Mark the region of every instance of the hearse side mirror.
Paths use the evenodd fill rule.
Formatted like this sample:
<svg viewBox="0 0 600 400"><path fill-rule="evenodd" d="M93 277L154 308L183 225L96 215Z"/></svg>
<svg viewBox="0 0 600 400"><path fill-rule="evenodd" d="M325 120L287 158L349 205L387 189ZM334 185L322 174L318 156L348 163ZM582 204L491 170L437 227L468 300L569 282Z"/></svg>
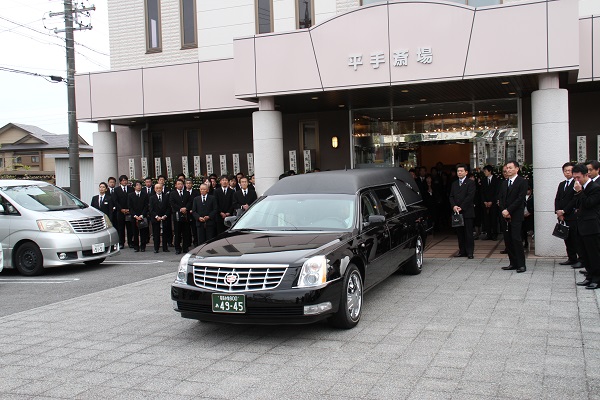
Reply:
<svg viewBox="0 0 600 400"><path fill-rule="evenodd" d="M232 226L235 221L236 221L238 217L236 216L229 216L224 219L224 225L229 228L230 227Z"/></svg>
<svg viewBox="0 0 600 400"><path fill-rule="evenodd" d="M384 224L385 222L385 216L381 215L371 215L368 217L368 221L366 225L364 226L379 226Z"/></svg>

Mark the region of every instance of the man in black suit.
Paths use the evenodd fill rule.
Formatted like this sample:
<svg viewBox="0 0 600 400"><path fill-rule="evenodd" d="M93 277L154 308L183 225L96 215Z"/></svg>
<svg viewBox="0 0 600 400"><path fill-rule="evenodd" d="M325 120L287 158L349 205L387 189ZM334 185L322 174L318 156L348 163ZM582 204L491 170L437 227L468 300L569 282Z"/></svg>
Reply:
<svg viewBox="0 0 600 400"><path fill-rule="evenodd" d="M146 177L144 181L144 186L142 190L147 196L149 196L154 193L153 182L151 177Z"/></svg>
<svg viewBox="0 0 600 400"><path fill-rule="evenodd" d="M107 190L106 194L110 196L112 198L114 207L112 214L112 217L110 214L109 216L116 230L118 227L118 213L116 203L116 197L114 191L116 187L116 178L111 176L107 180L108 187Z"/></svg>
<svg viewBox="0 0 600 400"><path fill-rule="evenodd" d="M128 195L128 207L132 216L132 226L134 234L133 237L133 246L136 252L140 251L145 252L146 243L148 242L148 235L149 229L148 227L140 228L139 225L143 220L147 218L149 203L148 197L145 192L142 191L142 183L138 181L134 183L134 191Z"/></svg>
<svg viewBox="0 0 600 400"><path fill-rule="evenodd" d="M193 205L194 199L200 195L199 190L193 188L193 180L189 178L185 178L185 190L190 194L189 205ZM191 231L192 243L194 247L198 246L198 239L196 225L193 217L191 213L191 206L188 211L189 227Z"/></svg>
<svg viewBox="0 0 600 400"><path fill-rule="evenodd" d="M467 178L467 168L465 164L458 164L456 169L459 180L453 182L451 188L449 198L452 209L454 213L459 213L463 215L464 222L464 226L455 228L458 239L459 247L459 251L456 257L466 257L473 259L474 246L473 225L475 216L474 201L476 190L475 182Z"/></svg>
<svg viewBox="0 0 600 400"><path fill-rule="evenodd" d="M119 236L119 243L121 248L124 248L125 240L125 230L127 234L127 240L129 247L133 247L132 243L133 239L133 232L131 222L131 216L128 207L128 194L134 191L128 184L128 179L126 175L121 175L119 178L119 185L114 190L114 195L117 211L117 229Z"/></svg>
<svg viewBox="0 0 600 400"><path fill-rule="evenodd" d="M224 223L224 218L233 214L233 197L234 191L229 188L229 181L227 176L223 175L220 179L220 187L216 188L213 193L217 201L217 204L219 215L217 219L217 233L220 234L226 230Z"/></svg>
<svg viewBox="0 0 600 400"><path fill-rule="evenodd" d="M180 254L188 251L191 241L190 236L189 219L188 212L191 208L190 199L190 195L188 191L184 190L184 181L180 179L176 181L175 188L169 195L169 200L174 228L174 246L176 250L176 254Z"/></svg>
<svg viewBox="0 0 600 400"><path fill-rule="evenodd" d="M521 237L521 231L524 218L524 210L528 184L524 178L518 175L519 167L518 163L514 161L505 163L507 178L501 185L499 196L499 206L501 210L503 233L508 256L511 265L501 268L505 270L515 270L519 273L525 272L526 268L523 244Z"/></svg>
<svg viewBox="0 0 600 400"><path fill-rule="evenodd" d="M206 242L216 236L216 222L218 218L218 212L216 200L213 196L208 194L209 188L207 184L202 184L200 187L200 195L194 199L192 207L192 215L195 222L199 244Z"/></svg>
<svg viewBox="0 0 600 400"><path fill-rule="evenodd" d="M166 220L163 224L162 231L163 229L163 242L167 244L168 246L173 247L173 236L172 221L172 217L170 212ZM167 196L168 200L170 193L170 189L166 183L166 179L164 175L159 175L157 179L158 183L161 183L163 192L163 195Z"/></svg>
<svg viewBox="0 0 600 400"><path fill-rule="evenodd" d="M572 176L573 163L568 162L563 165L562 169L565 180L560 183L558 187L554 202L555 212L559 221L563 221L569 228L569 234L565 242L568 260L560 263L560 265L571 265L577 268L581 266L577 251L578 246L577 225L577 219L575 213L576 206L574 198L575 192L573 189L575 182Z"/></svg>
<svg viewBox="0 0 600 400"><path fill-rule="evenodd" d="M600 185L589 177L586 165L582 164L578 164L573 167L573 176L576 181L574 185L576 204L577 232L579 240L579 254L587 271L585 280L577 283L577 285L586 287L586 289L596 289L600 288L600 220L598 216L600 215Z"/></svg>
<svg viewBox="0 0 600 400"><path fill-rule="evenodd" d="M108 188L107 184L104 182L99 183L99 194L92 197L91 206L101 211L108 216L110 221L114 225L116 221L113 221L115 205L111 197L107 192Z"/></svg>
<svg viewBox="0 0 600 400"><path fill-rule="evenodd" d="M155 194L151 195L149 199L149 214L153 232L154 252L158 254L161 241L161 225L165 223L170 213L170 206L168 197L163 192L163 185L158 182L155 186ZM163 238L162 242L163 246L163 252L169 252L167 243L164 237L164 227L163 230Z"/></svg>
<svg viewBox="0 0 600 400"><path fill-rule="evenodd" d="M236 213L240 214L244 212L251 206L253 202L257 200L257 196L255 191L250 190L248 184L248 180L245 176L240 179L240 189L234 193L233 208Z"/></svg>
<svg viewBox="0 0 600 400"><path fill-rule="evenodd" d="M493 168L491 165L487 165L483 168L484 176L481 182L481 200L483 204L482 210L483 212L483 226L487 235L486 240L497 240L498 228L498 216L499 212L497 203L498 197L498 191L500 182L498 178L493 175Z"/></svg>

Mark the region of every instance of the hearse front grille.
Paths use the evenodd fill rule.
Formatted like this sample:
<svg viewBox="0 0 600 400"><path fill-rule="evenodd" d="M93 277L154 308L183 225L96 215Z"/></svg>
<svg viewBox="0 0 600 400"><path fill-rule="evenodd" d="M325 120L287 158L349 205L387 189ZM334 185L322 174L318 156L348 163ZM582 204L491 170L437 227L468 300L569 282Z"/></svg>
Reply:
<svg viewBox="0 0 600 400"><path fill-rule="evenodd" d="M194 283L197 287L223 292L239 292L269 290L276 288L280 283L289 265L253 264L242 264L238 265L224 264L214 264L194 263Z"/></svg>

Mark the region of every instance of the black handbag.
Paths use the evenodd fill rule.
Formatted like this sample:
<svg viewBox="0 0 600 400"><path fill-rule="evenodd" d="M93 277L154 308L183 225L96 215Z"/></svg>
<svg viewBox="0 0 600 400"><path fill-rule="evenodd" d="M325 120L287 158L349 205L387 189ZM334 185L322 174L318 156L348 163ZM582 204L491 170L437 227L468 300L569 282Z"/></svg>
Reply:
<svg viewBox="0 0 600 400"><path fill-rule="evenodd" d="M565 240L568 238L569 232L569 226L568 226L562 221L558 222L557 222L554 228L552 235L561 239Z"/></svg>
<svg viewBox="0 0 600 400"><path fill-rule="evenodd" d="M458 213L454 213L452 216L451 226L454 228L457 227L463 227L464 225L464 219L463 215Z"/></svg>
<svg viewBox="0 0 600 400"><path fill-rule="evenodd" d="M137 221L137 225L139 229L143 229L148 228L149 224L147 218L144 217L142 220L139 220Z"/></svg>

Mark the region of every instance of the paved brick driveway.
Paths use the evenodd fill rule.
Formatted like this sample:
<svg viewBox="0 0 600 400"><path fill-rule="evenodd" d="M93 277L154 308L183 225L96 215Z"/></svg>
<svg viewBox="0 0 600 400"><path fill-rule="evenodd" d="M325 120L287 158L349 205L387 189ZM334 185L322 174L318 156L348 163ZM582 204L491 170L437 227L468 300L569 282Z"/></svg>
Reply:
<svg viewBox="0 0 600 400"><path fill-rule="evenodd" d="M183 320L171 308L168 289L173 276L167 275L0 318L0 398L93 398L162 399L193 398L286 399L332 398L425 399L593 399L600 395L600 329L597 293L574 286L577 273L548 259L528 260L528 273L520 274L499 270L506 263L500 260L426 259L424 272L417 277L394 276L366 295L363 319L353 331L334 330L324 324L308 326L234 326Z"/></svg>

